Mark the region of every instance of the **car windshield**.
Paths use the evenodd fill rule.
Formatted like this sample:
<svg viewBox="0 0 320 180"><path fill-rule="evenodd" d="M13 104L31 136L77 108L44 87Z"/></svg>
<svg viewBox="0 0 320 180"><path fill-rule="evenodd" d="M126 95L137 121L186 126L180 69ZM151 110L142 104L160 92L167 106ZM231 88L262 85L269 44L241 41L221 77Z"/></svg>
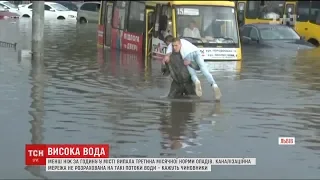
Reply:
<svg viewBox="0 0 320 180"><path fill-rule="evenodd" d="M61 4L61 5L66 7L70 10L78 11L76 10L78 9L77 6L73 3L69 2L65 1L67 2L61 1L55 3Z"/></svg>
<svg viewBox="0 0 320 180"><path fill-rule="evenodd" d="M199 39L204 39L211 43L238 43L238 33L236 17L235 10L233 7L209 6L177 6L177 32L179 37L189 37Z"/></svg>
<svg viewBox="0 0 320 180"><path fill-rule="evenodd" d="M66 7L62 5L58 4L50 4L51 7L58 11L68 11L70 10Z"/></svg>
<svg viewBox="0 0 320 180"><path fill-rule="evenodd" d="M11 8L18 8L16 5L6 1L2 2L2 4L7 6Z"/></svg>
<svg viewBox="0 0 320 180"><path fill-rule="evenodd" d="M260 29L261 38L264 40L295 40L300 39L300 36L293 30L289 27L283 26L277 26L279 27L275 27L261 28Z"/></svg>

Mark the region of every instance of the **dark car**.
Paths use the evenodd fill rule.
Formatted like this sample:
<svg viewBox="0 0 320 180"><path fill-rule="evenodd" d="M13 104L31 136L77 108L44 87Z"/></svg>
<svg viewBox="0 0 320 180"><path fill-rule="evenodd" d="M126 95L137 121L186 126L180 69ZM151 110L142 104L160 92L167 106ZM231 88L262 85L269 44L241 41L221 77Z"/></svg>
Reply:
<svg viewBox="0 0 320 180"><path fill-rule="evenodd" d="M300 37L296 31L290 27L285 25L277 24L262 24L251 24L243 25L240 29L240 33L241 41L244 46L249 46L253 47L254 46L260 48L264 48L268 47L272 48L297 49L309 49L315 47L314 45L308 42L302 37Z"/></svg>
<svg viewBox="0 0 320 180"><path fill-rule="evenodd" d="M78 9L77 5L69 1L52 1L54 2L62 5L66 7L70 10L75 11L79 10Z"/></svg>

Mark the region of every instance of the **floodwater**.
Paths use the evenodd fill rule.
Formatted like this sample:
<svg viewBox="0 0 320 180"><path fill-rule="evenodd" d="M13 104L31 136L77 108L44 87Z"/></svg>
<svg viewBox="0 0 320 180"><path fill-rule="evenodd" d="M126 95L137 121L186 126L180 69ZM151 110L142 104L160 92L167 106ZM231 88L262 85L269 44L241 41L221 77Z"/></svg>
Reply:
<svg viewBox="0 0 320 180"><path fill-rule="evenodd" d="M186 101L172 101L158 98L169 90L170 78L161 76L159 62L153 62L145 66L138 56L127 54L111 54L106 51L104 57L97 53L96 40L96 25L79 25L63 21L47 21L45 27L45 52L44 63L31 63L29 51L31 47L31 21L23 19L7 28L19 28L20 34L15 31L4 31L4 26L0 26L1 37L18 42L18 51L0 46L0 113L2 117L0 122L1 142L0 154L1 160L0 178L31 179L36 177L54 179L64 178L81 179L112 179L129 178L134 179L174 178L191 179L239 178L243 179L260 178L284 178L291 179L320 177L320 62L318 57L311 57L313 53L305 52L296 55L297 52L281 53L277 50L244 50L244 59L240 73L213 72L223 94L221 103L213 103L213 95L206 80L199 74L203 83L204 96L192 102ZM24 145L30 143L107 143L111 145L111 157L246 157L257 158L257 166L212 166L212 172L177 173L161 172L139 173L133 172L123 173L65 173L45 172L45 168L24 167ZM278 146L278 136L296 137L295 146Z"/></svg>

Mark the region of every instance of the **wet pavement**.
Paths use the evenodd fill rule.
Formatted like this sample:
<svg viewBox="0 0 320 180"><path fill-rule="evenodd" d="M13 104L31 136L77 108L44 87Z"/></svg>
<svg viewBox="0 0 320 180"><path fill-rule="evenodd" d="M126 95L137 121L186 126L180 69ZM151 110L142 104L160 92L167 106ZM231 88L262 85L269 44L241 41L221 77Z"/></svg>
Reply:
<svg viewBox="0 0 320 180"><path fill-rule="evenodd" d="M213 95L206 80L200 75L204 92L200 100L188 101L159 99L169 91L170 78L161 76L159 62L152 62L146 65L141 58L131 54L98 51L96 45L96 24L80 25L62 21L50 21L45 24L45 59L43 64L31 63L29 51L31 47L31 21L23 19L11 28L19 27L20 35L8 30L5 36L7 40L18 41L18 51L0 46L0 97L2 121L0 125L1 139L0 153L2 164L0 172L1 178L25 178L46 177L50 179L67 178L88 178L92 179L105 178L109 179L128 178L144 179L151 178L199 178L203 179L222 178L320 178L320 74L319 48L316 52L287 53L276 50L259 50L259 52L245 49L241 72L212 72L222 91L223 97L221 103L213 103ZM111 147L111 156L116 157L248 157L257 158L257 166L213 166L212 172L200 173L168 173L163 172L141 173L63 173L45 172L45 168L24 167L24 145L28 143L109 143ZM278 136L296 137L296 146L278 146ZM0 33L4 33L3 26L0 26Z"/></svg>

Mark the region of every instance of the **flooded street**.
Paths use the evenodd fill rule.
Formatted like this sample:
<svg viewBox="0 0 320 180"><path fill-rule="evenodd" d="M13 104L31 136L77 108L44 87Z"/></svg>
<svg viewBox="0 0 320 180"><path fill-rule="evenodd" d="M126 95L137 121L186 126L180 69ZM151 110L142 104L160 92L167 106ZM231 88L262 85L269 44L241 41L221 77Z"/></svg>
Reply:
<svg viewBox="0 0 320 180"><path fill-rule="evenodd" d="M19 27L20 35L15 31L5 31L0 23L0 36L18 43L17 51L11 48L0 47L0 99L2 120L0 124L1 140L0 156L2 161L1 178L19 179L24 178L46 177L50 179L66 178L71 179L111 179L130 178L140 179L157 178L208 179L225 178L232 179L269 178L320 178L320 64L319 57L311 57L313 53L302 52L298 56L296 52L287 53L280 50L243 50L244 56L241 71L228 73L212 72L223 94L221 103L214 103L213 93L204 77L200 74L203 90L203 97L196 101L159 99L169 91L171 79L161 75L159 62L153 62L145 67L140 57L128 54L105 51L98 54L96 43L96 25L92 24L79 25L63 21L47 21L45 27L45 55L44 64L32 64L29 52L31 48L31 20L22 19L17 24L10 24L12 29ZM226 157L244 157L257 158L257 166L212 166L212 172L176 173L163 172L137 173L130 172L82 173L77 172L67 173L45 172L45 167L24 167L24 145L30 143L108 143L111 147L110 156L115 157L209 157L213 158ZM278 136L295 137L297 143L293 146L278 146Z"/></svg>

